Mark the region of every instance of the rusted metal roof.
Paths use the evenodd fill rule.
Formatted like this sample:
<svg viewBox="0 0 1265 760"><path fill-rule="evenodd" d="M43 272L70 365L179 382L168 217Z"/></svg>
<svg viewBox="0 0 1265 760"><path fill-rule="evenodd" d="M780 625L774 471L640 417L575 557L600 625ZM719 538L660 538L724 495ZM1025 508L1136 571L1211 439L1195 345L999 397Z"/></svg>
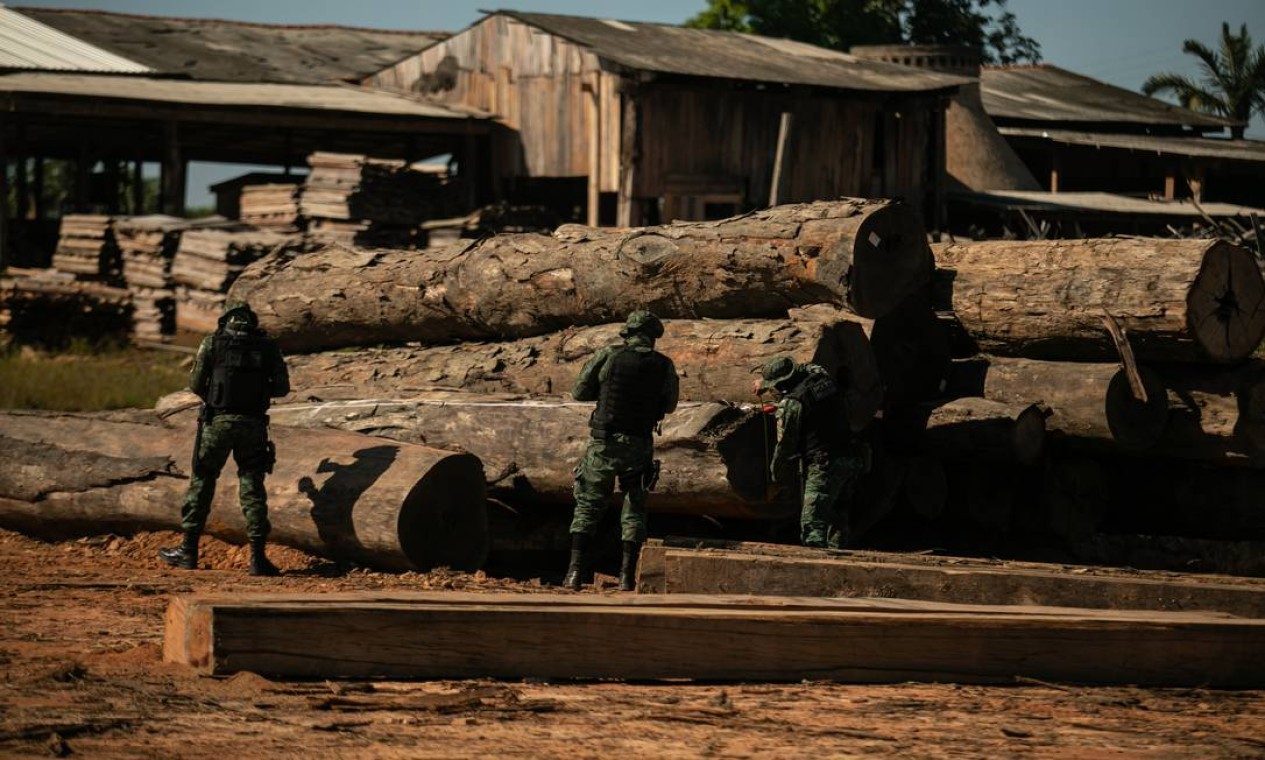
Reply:
<svg viewBox="0 0 1265 760"><path fill-rule="evenodd" d="M0 5L0 69L76 71L128 74L151 73L151 69L145 65L97 47Z"/></svg>
<svg viewBox="0 0 1265 760"><path fill-rule="evenodd" d="M195 79L246 82L324 83L334 81L356 81L449 36L443 32L382 30L337 26L299 26L251 23L211 19L161 17L94 11L20 7L21 14L82 41L133 60L163 73L184 75Z"/></svg>
<svg viewBox="0 0 1265 760"><path fill-rule="evenodd" d="M1164 155L1258 162L1265 162L1265 141L1242 139L1237 140L1190 136L1163 136L1047 130L1035 128L1001 127L1000 132L1006 136L1044 139L1055 143L1090 147L1119 149Z"/></svg>
<svg viewBox="0 0 1265 760"><path fill-rule="evenodd" d="M1161 201L1100 192L995 191L985 193L956 191L950 193L952 198L975 204L1013 209L1086 212L1101 214L1119 214L1201 218L1205 214L1214 217L1248 217L1252 215L1265 215L1263 210L1234 204L1213 202L1202 203L1197 207L1187 200Z"/></svg>
<svg viewBox="0 0 1265 760"><path fill-rule="evenodd" d="M1236 122L1215 116L1192 111L1047 64L986 67L981 72L981 95L986 112L1001 125L1025 122L1092 124L1115 123L1137 126L1188 127L1203 130L1224 128Z"/></svg>
<svg viewBox="0 0 1265 760"><path fill-rule="evenodd" d="M867 60L796 41L733 32L693 29L669 25L505 10L495 12L588 48L605 61L633 70L688 76L878 92L915 92L948 91L969 83L968 79L909 67Z"/></svg>
<svg viewBox="0 0 1265 760"><path fill-rule="evenodd" d="M11 95L39 95L59 97L80 97L194 106L293 109L370 114L379 116L436 119L475 119L479 115L408 97L346 85L314 85L279 83L212 82L181 79L127 76L19 72L0 76L0 101Z"/></svg>

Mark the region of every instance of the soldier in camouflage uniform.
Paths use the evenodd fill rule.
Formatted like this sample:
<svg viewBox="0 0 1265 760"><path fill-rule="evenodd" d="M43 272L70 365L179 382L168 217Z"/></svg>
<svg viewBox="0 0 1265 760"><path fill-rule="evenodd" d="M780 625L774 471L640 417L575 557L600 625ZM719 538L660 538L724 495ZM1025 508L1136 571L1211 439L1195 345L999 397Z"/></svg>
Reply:
<svg viewBox="0 0 1265 760"><path fill-rule="evenodd" d="M602 349L583 366L572 393L577 401L598 401L590 420L592 436L583 459L577 467L574 492L576 504L571 528L572 552L564 586L578 591L591 571L591 542L617 482L624 496L621 518L623 549L619 589L626 591L634 590L637 558L647 533L647 495L655 470L652 435L656 424L676 408L680 384L672 360L654 350L654 341L663 334L662 322L649 311L633 311L620 333L625 342Z"/></svg>
<svg viewBox="0 0 1265 760"><path fill-rule="evenodd" d="M848 513L854 486L864 467L864 458L857 456L846 412L844 393L824 368L814 364L796 364L790 357L777 357L764 365L756 392L774 391L778 393L778 439L770 465L770 476L773 483L798 482L802 471L803 485L801 520L801 541L804 546L841 548L849 543Z"/></svg>
<svg viewBox="0 0 1265 760"><path fill-rule="evenodd" d="M239 479L239 497L251 550L250 575L275 576L279 571L266 557L265 546L270 529L266 505L265 474L271 471L275 455L268 437L268 410L271 398L285 396L290 389L287 367L276 343L258 328L258 318L246 304L229 303L216 333L202 340L191 374L190 387L204 402L190 485L181 510L184 539L179 547L159 551L161 558L174 567L197 569L198 543L206 522L220 472L231 453L236 461Z"/></svg>

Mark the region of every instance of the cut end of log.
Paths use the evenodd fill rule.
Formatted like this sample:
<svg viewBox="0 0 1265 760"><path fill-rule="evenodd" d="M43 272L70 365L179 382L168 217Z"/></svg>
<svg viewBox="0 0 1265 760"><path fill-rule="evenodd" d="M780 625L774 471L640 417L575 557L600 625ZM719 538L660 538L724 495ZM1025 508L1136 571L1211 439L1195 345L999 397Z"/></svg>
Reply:
<svg viewBox="0 0 1265 760"><path fill-rule="evenodd" d="M399 512L397 527L399 544L409 561L420 571L441 565L460 570L472 571L481 567L489 550L484 472L481 461L472 454L455 454L436 463L411 490Z"/></svg>
<svg viewBox="0 0 1265 760"><path fill-rule="evenodd" d="M1251 355L1265 338L1265 281L1252 253L1246 249L1222 241L1212 246L1206 253L1199 273L1192 285L1187 300L1187 318L1189 329L1212 360L1227 362L1239 361Z"/></svg>
<svg viewBox="0 0 1265 760"><path fill-rule="evenodd" d="M1168 422L1167 390L1163 381L1152 371L1139 367L1137 371L1145 391L1146 401L1139 400L1134 393L1125 369L1117 372L1110 381L1104 402L1107 422L1114 440L1123 447L1140 451L1155 445L1162 437Z"/></svg>
<svg viewBox="0 0 1265 760"><path fill-rule="evenodd" d="M877 208L868 214L857 230L855 241L848 241L852 248L852 267L848 274L851 286L847 289L851 308L862 317L877 318L890 312L909 294L930 281L934 270L934 260L921 223L911 207L898 203L892 203Z"/></svg>

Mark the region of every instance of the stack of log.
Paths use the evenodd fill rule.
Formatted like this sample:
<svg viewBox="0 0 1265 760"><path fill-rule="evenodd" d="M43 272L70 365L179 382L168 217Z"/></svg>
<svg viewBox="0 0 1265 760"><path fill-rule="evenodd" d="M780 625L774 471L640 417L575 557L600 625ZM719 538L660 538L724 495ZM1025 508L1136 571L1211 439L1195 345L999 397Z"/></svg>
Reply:
<svg viewBox="0 0 1265 760"><path fill-rule="evenodd" d="M172 278L176 286L176 325L180 330L201 333L213 332L221 314L227 291L239 274L252 262L295 241L298 236L278 229L259 229L249 225L227 224L187 230L180 238L174 257Z"/></svg>
<svg viewBox="0 0 1265 760"><path fill-rule="evenodd" d="M112 217L101 215L72 214L62 217L59 238L52 262L54 269L85 279L106 280L115 278L119 273L119 258L113 231Z"/></svg>
<svg viewBox="0 0 1265 760"><path fill-rule="evenodd" d="M272 228L295 229L299 223L299 200L300 186L295 183L272 183L270 184L246 186L242 187L240 199L240 219L244 223L263 228Z"/></svg>
<svg viewBox="0 0 1265 760"><path fill-rule="evenodd" d="M452 215L445 212L444 178L441 174L416 170L403 161L371 158L362 155L316 152L309 157L310 172L302 189L299 201L299 212L306 221L308 232L317 238L349 244L395 247L413 247L424 240L424 235L419 235L419 226L428 219Z"/></svg>
<svg viewBox="0 0 1265 760"><path fill-rule="evenodd" d="M1013 461L955 469L954 475L976 510L991 511L1004 529L1020 529L1044 509L1044 520L1068 537L1084 536L1099 526L1119 531L1239 539L1265 536L1265 488L1221 487L1228 482L1265 480L1236 470L1265 467L1265 365L1252 357L1265 335L1265 281L1251 251L1219 240L1104 239L1090 240L964 243L934 246L941 273L938 307L950 314L962 346L982 353L955 361L950 392L980 396L994 404L1040 404L1050 433L1050 456L1026 468ZM1208 502L1200 506L1190 494L1204 494Z"/></svg>
<svg viewBox="0 0 1265 760"><path fill-rule="evenodd" d="M125 289L98 282L79 280L72 274L51 269L29 270L10 269L7 276L0 278L0 326L7 335L28 342L61 347L77 337L92 340L124 337L131 326L131 294Z"/></svg>
<svg viewBox="0 0 1265 760"><path fill-rule="evenodd" d="M183 230L190 226L189 220L163 215L120 217L114 224L114 232L122 263L122 278L132 296L133 306L133 338L139 341L155 342L163 340L175 332L175 305L172 276L172 261Z"/></svg>

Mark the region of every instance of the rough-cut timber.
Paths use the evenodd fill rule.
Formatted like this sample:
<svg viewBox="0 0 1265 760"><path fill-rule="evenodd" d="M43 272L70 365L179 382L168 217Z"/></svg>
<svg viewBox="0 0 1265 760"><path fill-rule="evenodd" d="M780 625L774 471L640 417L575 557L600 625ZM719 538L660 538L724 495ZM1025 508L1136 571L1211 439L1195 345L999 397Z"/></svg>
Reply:
<svg viewBox="0 0 1265 760"><path fill-rule="evenodd" d="M929 282L933 268L925 238L913 212L903 205L860 200L842 200L779 207L726 220L632 229L561 228L553 235L509 234L424 252L356 249L336 245L311 253L271 257L248 268L233 286L232 296L246 299L260 315L262 325L290 352L401 342L448 343L460 340L499 340L543 334L572 326L618 322L636 308L650 308L662 318L783 317L790 307L833 301L868 319L883 315L906 295Z"/></svg>
<svg viewBox="0 0 1265 760"><path fill-rule="evenodd" d="M1250 355L1265 336L1265 281L1251 252L1223 241L1121 238L1115 239L974 242L933 246L938 266L953 271L951 309L984 353L1029 358L1088 361L1117 359L1116 351L1101 319L1108 312L1125 328L1139 361L1238 361Z"/></svg>
<svg viewBox="0 0 1265 760"><path fill-rule="evenodd" d="M433 392L398 401L357 401L273 406L273 420L296 427L332 427L441 448L461 448L477 455L485 466L491 496L513 504L539 504L572 505L573 468L580 460L591 436L587 425L593 404L548 399L453 392ZM771 494L767 481L767 454L772 450L773 420L756 407L709 403L687 403L663 421L661 434L655 436L655 456L662 461L661 478L648 503L652 512L743 518L777 518L796 513L790 496L780 500Z"/></svg>
<svg viewBox="0 0 1265 760"><path fill-rule="evenodd" d="M1035 405L1026 403L1010 404L979 398L962 398L936 406L926 413L923 444L928 451L945 458L1029 464L1038 460L1044 450L1045 438L1044 411Z"/></svg>
<svg viewBox="0 0 1265 760"><path fill-rule="evenodd" d="M270 432L279 452L275 470L267 479L272 540L317 554L383 569L406 570L443 566L478 569L487 554L488 540L483 470L476 456L331 430L298 430L274 426ZM0 413L0 526L48 536L179 528L179 507L186 488L194 432L191 412L176 416L174 424L164 424L152 413L136 412L124 414L82 415L42 413ZM229 465L221 476L207 527L209 534L240 543L245 541L244 521L237 500L236 471Z"/></svg>
<svg viewBox="0 0 1265 760"><path fill-rule="evenodd" d="M1161 686L1259 687L1265 680L1265 621L1208 613L1174 613L964 605L897 600L791 599L776 597L604 597L569 594L396 594L237 595L216 598L176 597L167 610L164 658L216 676L243 671L285 678L583 678L798 681L803 679L885 683L911 681L979 683L1011 682L1019 676L1064 682Z"/></svg>
<svg viewBox="0 0 1265 760"><path fill-rule="evenodd" d="M505 343L466 343L455 346L417 346L324 352L290 357L293 399L399 398L438 388L480 392L544 395L567 395L585 362L601 348L619 342L622 323L578 328ZM856 427L867 424L882 403L883 386L867 335L869 322L827 305L792 310L789 319L759 320L667 320L657 349L672 358L680 377L682 401L755 401L751 387L761 365L775 356L790 355L798 361L819 363L841 379L847 391Z"/></svg>
<svg viewBox="0 0 1265 760"><path fill-rule="evenodd" d="M996 561L947 557L915 563L908 556L871 553L843 556L818 550L795 557L764 554L757 550L689 549L647 544L642 551L642 567L662 568L662 579L654 578L660 592L687 594L759 594L772 596L890 598L966 604L1011 605L1166 611L1216 611L1248 618L1265 618L1265 582L1220 583L1206 577L1153 573L1137 575L1095 575L1074 572L1060 565L1029 563L1013 565Z"/></svg>
<svg viewBox="0 0 1265 760"><path fill-rule="evenodd" d="M1249 466L1265 467L1265 362L1253 360L1234 368L1202 367L1175 365L1156 366L1154 370L1168 390L1169 419L1163 435L1151 453L1170 457Z"/></svg>
<svg viewBox="0 0 1265 760"><path fill-rule="evenodd" d="M1053 443L1099 450L1142 450L1157 444L1164 432L1170 416L1164 379L1148 368L1138 368L1148 395L1145 402L1134 397L1127 378L1118 364L1054 362L996 357L954 361L949 391L952 395L977 396L1006 404L1038 404L1051 411L1045 422Z"/></svg>

